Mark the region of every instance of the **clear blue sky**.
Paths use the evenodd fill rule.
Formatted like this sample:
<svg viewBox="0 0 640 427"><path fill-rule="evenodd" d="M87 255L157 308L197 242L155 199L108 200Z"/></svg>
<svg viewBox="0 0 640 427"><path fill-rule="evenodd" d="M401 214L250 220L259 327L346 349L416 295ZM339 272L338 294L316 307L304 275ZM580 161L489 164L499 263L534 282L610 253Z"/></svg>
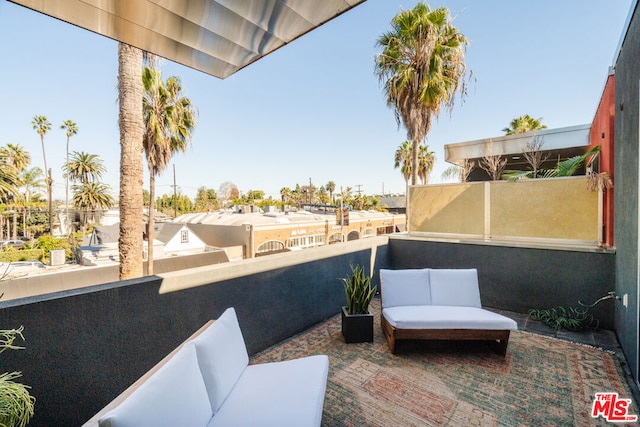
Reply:
<svg viewBox="0 0 640 427"><path fill-rule="evenodd" d="M179 75L186 93L199 109L199 121L189 152L176 155L168 170L157 179L157 194L172 193L174 163L179 190L192 198L200 185L217 190L224 181L234 182L242 192L260 190L277 199L281 188L312 183L318 187L334 180L337 186L359 188L366 194L387 193L404 193L404 179L393 167L394 150L407 138L404 129L398 129L373 70L376 41L399 10L412 8L417 1L370 0L223 81L166 60L161 64L164 77ZM475 78L464 104L458 102L452 116L444 112L434 124L426 140L438 159L430 182L439 182L441 173L448 166L444 160L444 144L499 136L512 119L525 113L540 118L550 128L591 123L633 0L543 0L538 2L505 0L441 0L429 2L432 7L447 6L455 17L454 25L471 40L465 59ZM117 42L13 4L0 0L0 145L20 144L32 154L32 166L44 167L39 137L30 124L34 115L45 115L54 126L45 139L48 165L53 169L54 197L64 200L64 182L61 167L65 159L65 133L58 127L68 118L78 123L79 133L71 139L70 149L100 154L108 170L105 180L118 198L119 138L117 123Z"/></svg>

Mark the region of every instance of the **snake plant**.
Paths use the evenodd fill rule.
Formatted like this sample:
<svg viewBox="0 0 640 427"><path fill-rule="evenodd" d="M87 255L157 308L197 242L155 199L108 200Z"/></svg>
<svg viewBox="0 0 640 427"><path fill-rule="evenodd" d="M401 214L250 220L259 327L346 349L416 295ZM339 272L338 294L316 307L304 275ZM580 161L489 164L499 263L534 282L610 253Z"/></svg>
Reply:
<svg viewBox="0 0 640 427"><path fill-rule="evenodd" d="M369 314L369 305L375 294L378 287L371 287L371 277L365 273L364 267L357 265L350 265L351 271L351 275L348 277L340 279L343 281L347 302L347 313L351 315L356 314Z"/></svg>

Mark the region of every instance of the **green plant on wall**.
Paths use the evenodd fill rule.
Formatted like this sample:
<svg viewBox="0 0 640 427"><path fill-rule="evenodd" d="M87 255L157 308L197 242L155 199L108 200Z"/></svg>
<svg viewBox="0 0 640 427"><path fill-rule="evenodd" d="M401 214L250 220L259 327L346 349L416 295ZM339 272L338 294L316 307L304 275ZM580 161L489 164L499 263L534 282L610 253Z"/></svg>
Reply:
<svg viewBox="0 0 640 427"><path fill-rule="evenodd" d="M369 305L376 293L377 287L371 287L371 276L368 276L365 272L364 267L357 265L350 265L351 271L351 275L341 279L343 281L347 302L347 313L351 315L356 314L369 314Z"/></svg>
<svg viewBox="0 0 640 427"><path fill-rule="evenodd" d="M560 306L550 309L531 309L528 311L529 317L533 320L541 321L547 325L557 330L561 328L571 331L579 331L588 328L598 328L599 324L598 320L588 313L589 309L594 307L601 302L610 299L616 299L615 292L612 291L597 300L593 304L587 305L578 300L579 308L572 307L566 308Z"/></svg>
<svg viewBox="0 0 640 427"><path fill-rule="evenodd" d="M31 396L29 392L30 387L14 380L22 376L21 372L8 372L0 374L0 426L12 426L23 427L27 425L34 413L35 397ZM22 325L19 329L0 330L0 354L8 349L18 350L24 348L14 344L15 339L19 337L24 341L22 333L23 328Z"/></svg>
<svg viewBox="0 0 640 427"><path fill-rule="evenodd" d="M542 321L548 326L557 330L561 328L571 331L579 331L589 327L597 328L600 322L587 312L587 308L578 308L572 307L566 308L559 306L551 309L530 309L528 313L532 320Z"/></svg>
<svg viewBox="0 0 640 427"><path fill-rule="evenodd" d="M544 169L537 171L534 176L534 171L516 171L512 170L504 171L501 178L511 181L515 181L528 178L549 178L573 176L584 164L589 170L600 153L600 145L598 145L581 155L575 156L562 161L558 162L555 168L549 169Z"/></svg>

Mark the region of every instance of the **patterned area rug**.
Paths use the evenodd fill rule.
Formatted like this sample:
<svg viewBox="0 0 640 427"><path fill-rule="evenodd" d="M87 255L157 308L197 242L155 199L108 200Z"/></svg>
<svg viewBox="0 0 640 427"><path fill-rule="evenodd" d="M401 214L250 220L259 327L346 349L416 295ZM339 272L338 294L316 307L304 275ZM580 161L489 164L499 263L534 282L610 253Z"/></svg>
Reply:
<svg viewBox="0 0 640 427"><path fill-rule="evenodd" d="M618 392L621 398L633 398L616 356L598 349L525 332L512 332L506 359L495 353L493 347L481 342L436 342L402 341L396 344L396 355L390 354L379 324L380 309L378 299L371 307L375 315L373 343L345 344L341 332L341 320L339 315L289 340L253 356L250 363L277 361L316 354L327 354L331 362L323 415L322 426L573 426L610 425L601 417L591 418L592 401L596 392ZM630 413L638 414L635 402Z"/></svg>

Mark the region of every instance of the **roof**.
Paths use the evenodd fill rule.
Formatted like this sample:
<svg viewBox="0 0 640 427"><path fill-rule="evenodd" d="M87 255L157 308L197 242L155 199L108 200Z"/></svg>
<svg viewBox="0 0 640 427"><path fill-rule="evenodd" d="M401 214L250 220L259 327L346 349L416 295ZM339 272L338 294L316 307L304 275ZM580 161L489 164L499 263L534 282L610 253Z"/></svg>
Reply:
<svg viewBox="0 0 640 427"><path fill-rule="evenodd" d="M215 212L188 214L182 215L172 221L179 223L205 224L216 225L238 226L247 225L265 225L288 224L311 222L335 221L336 217L335 213L313 212L302 210L286 212L274 212L263 213L259 212L249 213L239 213L229 210L223 210ZM388 212L366 211L350 211L349 215L350 221L372 219L390 218L398 216Z"/></svg>
<svg viewBox="0 0 640 427"><path fill-rule="evenodd" d="M104 0L98 1L76 0L9 0L15 3L157 55L220 78L225 78L361 3L366 0L246 0L242 1L226 0Z"/></svg>
<svg viewBox="0 0 640 427"><path fill-rule="evenodd" d="M521 154L527 142L534 137L541 137L544 142L543 151L551 151L551 158L556 158L555 153L562 153L562 158L584 153L584 148L589 145L590 124L551 129L545 129L538 131L519 134L501 136L445 145L445 161L462 166L465 159L479 159L486 155L497 155L504 156ZM486 152L491 147L491 153Z"/></svg>

